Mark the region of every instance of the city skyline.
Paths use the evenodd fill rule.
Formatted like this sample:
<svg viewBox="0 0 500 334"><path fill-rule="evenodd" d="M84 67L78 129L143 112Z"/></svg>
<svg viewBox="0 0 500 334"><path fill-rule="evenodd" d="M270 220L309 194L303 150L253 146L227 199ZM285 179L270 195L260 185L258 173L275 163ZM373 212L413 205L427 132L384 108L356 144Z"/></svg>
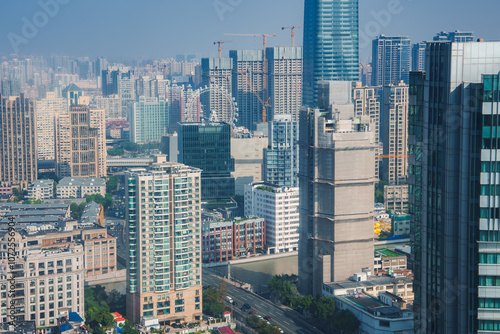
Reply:
<svg viewBox="0 0 500 334"><path fill-rule="evenodd" d="M177 54L195 54L199 57L217 56L217 46L212 43L218 40L235 40L223 46L223 55L234 49L260 49L262 44L261 38L255 37L249 38L224 36L224 33L267 33L276 34L277 38L269 38L267 46L287 46L291 45L290 30L281 30L281 26L303 25L304 0L289 0L284 7L282 1L213 0L208 2L196 1L197 6L178 1L167 3L154 0L150 6L137 6L135 2L108 1L104 3L91 0L82 3L66 0L41 0L30 4L11 1L2 2L0 18L4 24L0 28L0 54L5 56L17 51L22 54L45 55L53 54L96 57L101 56L123 60L134 58L164 58L173 57ZM440 31L474 31L476 37L494 41L496 35L488 23L494 19L494 10L485 12L473 2L447 0L436 3L429 0L416 1L408 0L392 0L373 3L366 0L359 0L360 62L366 62L371 55L371 42L377 35L408 35L413 43L431 39ZM296 29L296 46L302 46L303 29ZM74 21L75 15L87 18L78 22L78 29L67 29ZM140 24L127 24L133 16L147 18ZM186 14L197 23L187 26L178 26L186 21ZM36 23L33 30L23 27ZM427 20L425 25L421 25L423 16ZM172 15L168 13L187 13L184 15ZM492 0L490 8L496 7Z"/></svg>

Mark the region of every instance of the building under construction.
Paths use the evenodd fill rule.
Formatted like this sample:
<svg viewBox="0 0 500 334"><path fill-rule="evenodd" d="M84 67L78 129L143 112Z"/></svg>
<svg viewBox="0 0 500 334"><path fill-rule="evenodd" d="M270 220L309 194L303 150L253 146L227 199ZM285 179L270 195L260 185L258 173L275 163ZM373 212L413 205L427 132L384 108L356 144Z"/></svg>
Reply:
<svg viewBox="0 0 500 334"><path fill-rule="evenodd" d="M299 281L302 294L320 294L323 283L345 280L365 268L373 269L373 231L375 168L375 143L374 132L370 130L370 119L368 115L360 118L340 119L340 112L323 112L318 109L306 109L300 113L299 155L300 219L299 254Z"/></svg>

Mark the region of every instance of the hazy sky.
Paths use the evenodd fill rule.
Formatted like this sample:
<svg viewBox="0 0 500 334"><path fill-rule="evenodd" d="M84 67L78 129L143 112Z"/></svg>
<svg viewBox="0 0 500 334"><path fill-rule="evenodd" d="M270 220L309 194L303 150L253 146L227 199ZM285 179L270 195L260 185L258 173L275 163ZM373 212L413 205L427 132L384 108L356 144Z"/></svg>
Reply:
<svg viewBox="0 0 500 334"><path fill-rule="evenodd" d="M217 56L217 48L212 42L219 40L235 40L223 46L226 56L229 49L260 48L263 39L255 37L224 36L224 33L275 33L278 38L269 38L268 46L290 44L290 32L281 30L282 26L303 25L303 0L76 0L0 0L0 53L8 54L18 50L23 54L57 54L74 56L144 58L166 58L182 53L194 53L200 56ZM360 0L361 61L365 61L371 54L370 40L378 34L395 35L409 35L413 41L430 40L438 31L449 30L475 31L475 36L490 40L500 40L499 0ZM296 45L302 45L302 30L298 29L296 39ZM390 18L386 15L373 15L381 12L390 13Z"/></svg>

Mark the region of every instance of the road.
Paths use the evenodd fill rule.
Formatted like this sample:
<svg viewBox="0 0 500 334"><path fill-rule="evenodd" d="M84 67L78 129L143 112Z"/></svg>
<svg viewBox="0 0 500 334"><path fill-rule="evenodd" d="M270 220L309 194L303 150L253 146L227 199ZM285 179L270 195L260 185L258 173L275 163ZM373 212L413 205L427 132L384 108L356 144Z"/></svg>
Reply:
<svg viewBox="0 0 500 334"><path fill-rule="evenodd" d="M252 311L263 316L271 316L271 324L277 324L284 332L289 334L293 333L300 334L322 334L323 332L315 328L298 318L297 312L290 310L285 310L277 306L271 302L258 297L251 293L243 289L227 284L227 295L231 296L236 301L238 305L234 307L241 314L240 308L244 303L248 303L252 307ZM203 275L203 285L218 285L220 281L219 277L212 275L208 272L204 270Z"/></svg>

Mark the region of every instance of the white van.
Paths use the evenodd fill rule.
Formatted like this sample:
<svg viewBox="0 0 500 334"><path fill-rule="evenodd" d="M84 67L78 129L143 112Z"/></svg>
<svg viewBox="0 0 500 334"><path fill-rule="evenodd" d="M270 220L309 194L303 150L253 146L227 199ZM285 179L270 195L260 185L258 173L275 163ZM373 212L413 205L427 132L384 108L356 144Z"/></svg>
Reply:
<svg viewBox="0 0 500 334"><path fill-rule="evenodd" d="M233 303L233 299L229 296L226 296L226 301L232 304Z"/></svg>

